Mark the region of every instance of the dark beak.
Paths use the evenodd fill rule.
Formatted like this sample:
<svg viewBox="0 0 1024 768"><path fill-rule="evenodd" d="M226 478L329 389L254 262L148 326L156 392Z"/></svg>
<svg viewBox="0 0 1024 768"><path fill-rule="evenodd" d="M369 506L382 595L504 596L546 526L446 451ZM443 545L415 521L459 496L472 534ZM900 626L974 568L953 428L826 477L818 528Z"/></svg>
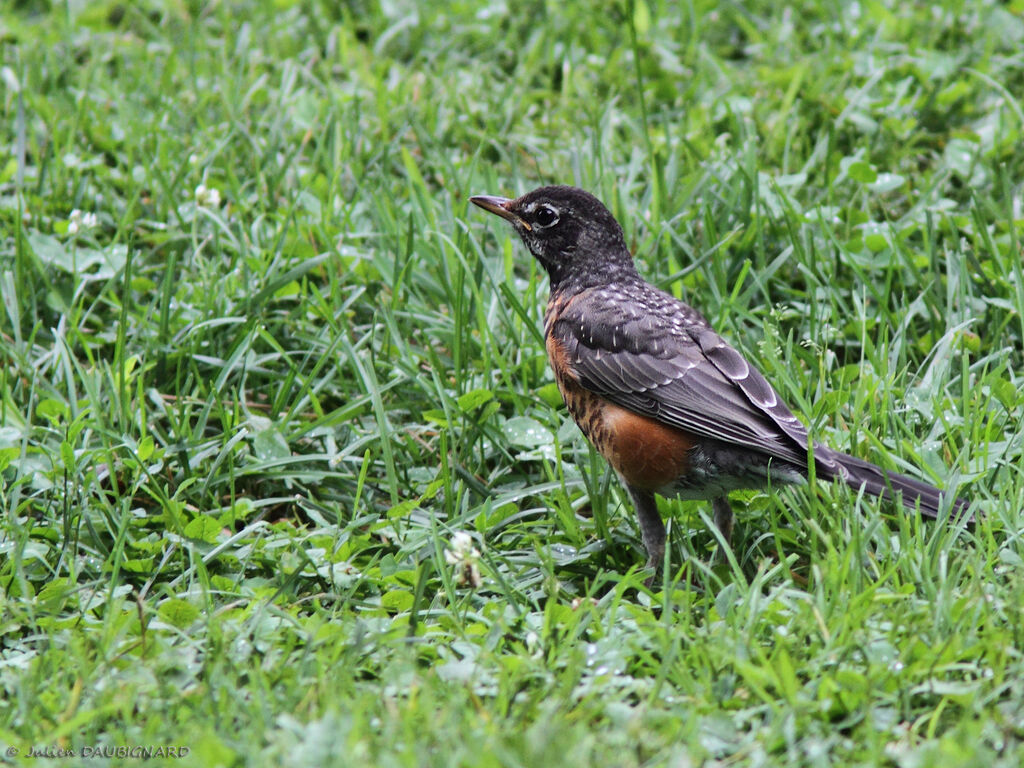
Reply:
<svg viewBox="0 0 1024 768"><path fill-rule="evenodd" d="M496 196L492 196L481 195L471 197L470 202L487 211L493 213L515 225L521 226L527 230L533 229L527 222L511 211L510 207L514 201L510 199Z"/></svg>

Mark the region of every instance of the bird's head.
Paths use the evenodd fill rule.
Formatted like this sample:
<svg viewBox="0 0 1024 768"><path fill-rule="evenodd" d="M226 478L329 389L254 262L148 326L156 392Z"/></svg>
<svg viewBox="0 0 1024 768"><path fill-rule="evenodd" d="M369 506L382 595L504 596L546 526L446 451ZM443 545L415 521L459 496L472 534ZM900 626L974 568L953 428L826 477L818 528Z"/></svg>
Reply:
<svg viewBox="0 0 1024 768"><path fill-rule="evenodd" d="M511 224L531 252L548 272L554 285L565 279L586 279L588 270L604 273L626 267L632 272L632 258L626 246L622 229L610 212L596 197L580 189L567 186L545 186L513 199L491 196L475 196L470 198L472 203L503 218Z"/></svg>

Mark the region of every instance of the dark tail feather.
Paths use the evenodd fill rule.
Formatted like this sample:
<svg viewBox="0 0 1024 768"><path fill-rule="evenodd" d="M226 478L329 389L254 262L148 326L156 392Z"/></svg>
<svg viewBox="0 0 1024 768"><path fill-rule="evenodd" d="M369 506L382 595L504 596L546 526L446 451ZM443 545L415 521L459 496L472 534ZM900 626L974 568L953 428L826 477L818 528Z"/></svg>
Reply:
<svg viewBox="0 0 1024 768"><path fill-rule="evenodd" d="M915 510L919 504L921 512L930 517L935 518L947 507L951 505L950 518L955 521L963 519L972 523L975 517L968 513L968 503L960 498L955 498L950 502L948 497L952 492L942 491L928 484L904 475L882 469L870 463L845 454L839 454L834 457L842 469L834 475L855 489L863 487L866 493L889 500L894 500L897 494L901 494L903 506Z"/></svg>

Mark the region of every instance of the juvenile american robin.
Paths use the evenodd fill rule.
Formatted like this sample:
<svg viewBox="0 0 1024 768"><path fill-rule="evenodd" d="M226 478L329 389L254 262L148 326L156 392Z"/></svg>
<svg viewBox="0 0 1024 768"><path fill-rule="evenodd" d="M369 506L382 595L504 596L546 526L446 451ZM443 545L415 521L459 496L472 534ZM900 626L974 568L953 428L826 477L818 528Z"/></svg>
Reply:
<svg viewBox="0 0 1024 768"><path fill-rule="evenodd" d="M700 312L645 281L636 270L619 223L599 200L583 190L566 186L544 186L515 199L475 195L470 202L508 221L550 276L550 295L543 324L547 353L566 406L583 433L611 464L634 501L650 568L662 565L665 548L665 527L656 507L655 494L686 499L711 499L715 523L728 543L734 516L727 496L731 491L807 482L811 449L817 478L841 481L870 495L896 500L929 516L967 516L967 502L930 485L809 441L807 429L790 411L761 373L714 331Z"/></svg>

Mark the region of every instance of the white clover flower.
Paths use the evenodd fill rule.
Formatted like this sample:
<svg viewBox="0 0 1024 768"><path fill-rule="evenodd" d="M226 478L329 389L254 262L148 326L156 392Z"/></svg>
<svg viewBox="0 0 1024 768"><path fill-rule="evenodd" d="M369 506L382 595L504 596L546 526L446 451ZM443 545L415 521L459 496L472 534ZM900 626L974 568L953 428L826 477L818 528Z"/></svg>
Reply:
<svg viewBox="0 0 1024 768"><path fill-rule="evenodd" d="M95 213L89 212L84 212L78 209L73 209L70 214L68 225L68 234L74 235L81 231L93 228L97 225L97 217Z"/></svg>
<svg viewBox="0 0 1024 768"><path fill-rule="evenodd" d="M218 208L221 202L221 197L218 189L201 184L196 187L194 195L196 201L198 205L205 207Z"/></svg>
<svg viewBox="0 0 1024 768"><path fill-rule="evenodd" d="M473 544L473 540L470 534L464 531L459 531L452 535L449 547L444 553L447 563L456 567L456 582L460 585L468 585L474 588L481 586L482 578L478 566L478 562L480 558L480 553Z"/></svg>

